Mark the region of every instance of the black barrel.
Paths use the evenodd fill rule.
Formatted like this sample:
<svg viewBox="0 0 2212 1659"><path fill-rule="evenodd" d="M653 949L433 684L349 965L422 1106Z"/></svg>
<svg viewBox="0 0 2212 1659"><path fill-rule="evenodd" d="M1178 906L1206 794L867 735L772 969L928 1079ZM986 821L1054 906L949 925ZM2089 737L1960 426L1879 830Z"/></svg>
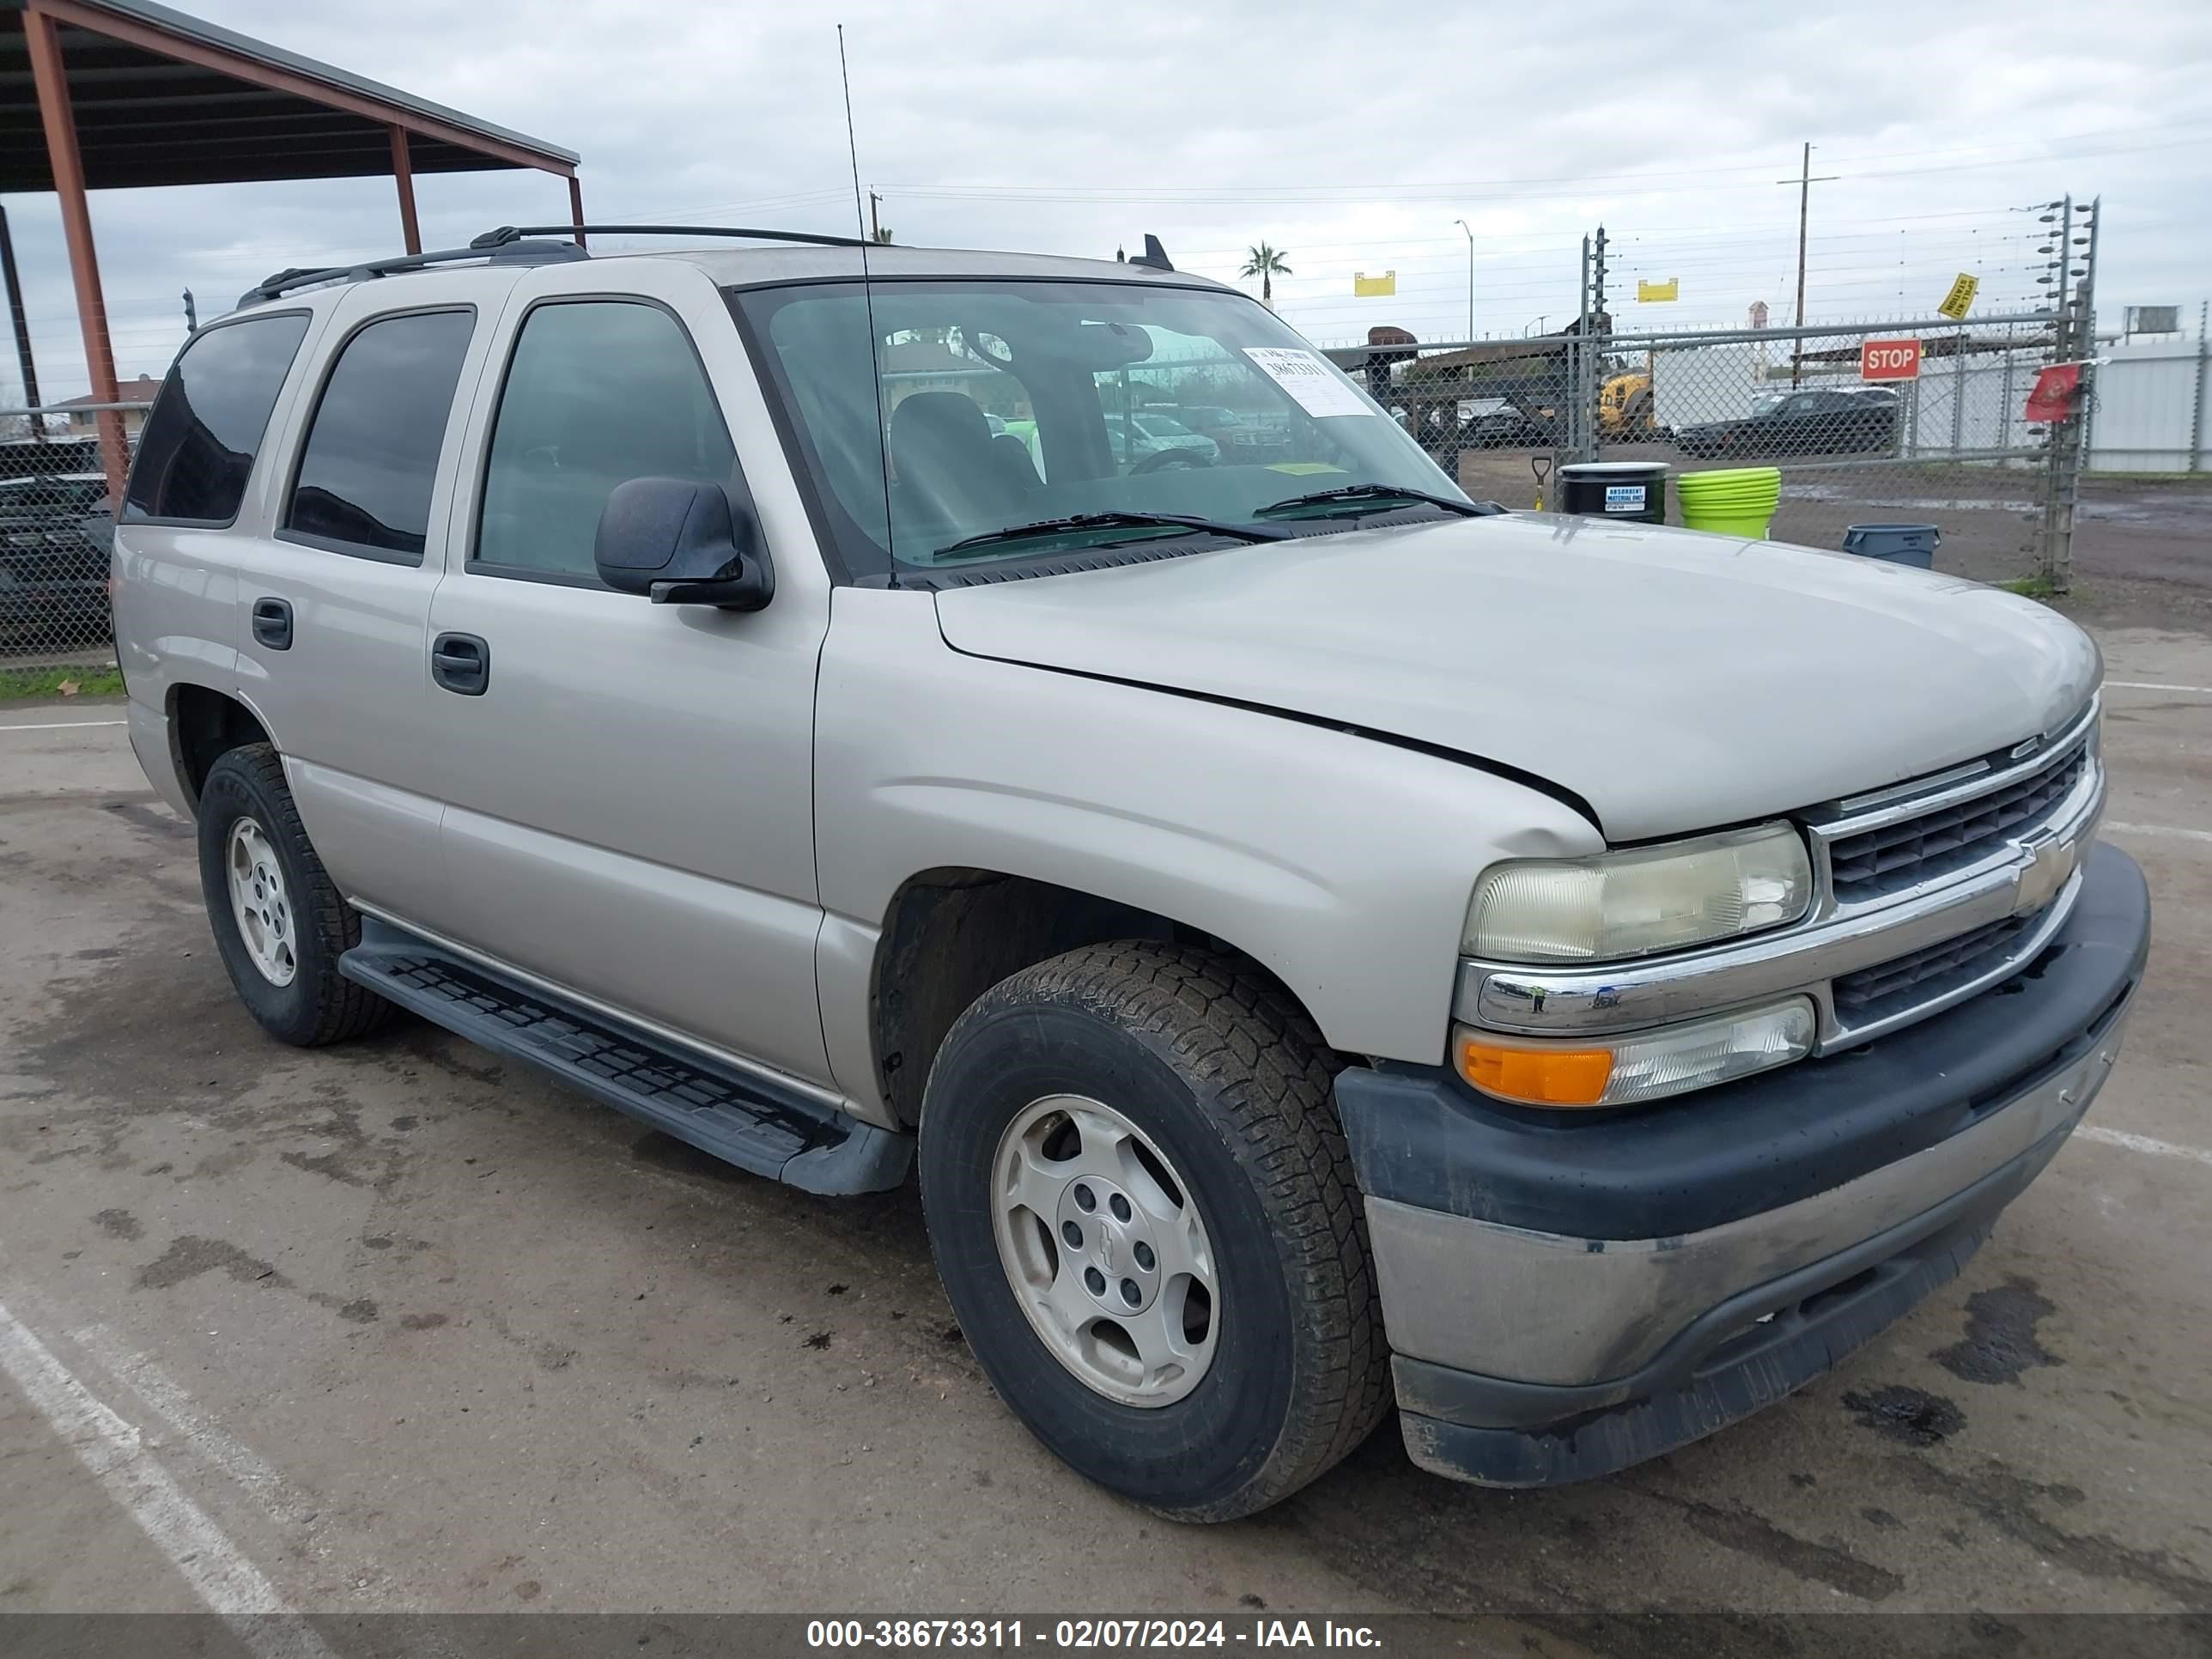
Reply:
<svg viewBox="0 0 2212 1659"><path fill-rule="evenodd" d="M1559 467L1559 509L1565 513L1660 525L1666 520L1668 465L1662 461L1573 462Z"/></svg>

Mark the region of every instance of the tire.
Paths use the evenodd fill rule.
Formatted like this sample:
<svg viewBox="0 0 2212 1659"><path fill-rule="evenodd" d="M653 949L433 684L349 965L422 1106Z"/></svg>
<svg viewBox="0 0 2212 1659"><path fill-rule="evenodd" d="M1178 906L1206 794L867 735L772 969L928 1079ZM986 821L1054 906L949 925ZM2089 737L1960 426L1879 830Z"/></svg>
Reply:
<svg viewBox="0 0 2212 1659"><path fill-rule="evenodd" d="M999 1394L1043 1444L1081 1474L1173 1520L1218 1522L1266 1509L1328 1470L1374 1430L1391 1402L1389 1361L1361 1202L1332 1103L1332 1070L1320 1031L1280 988L1237 961L1192 946L1123 941L1077 950L1017 974L988 990L954 1024L932 1069L920 1127L920 1183L935 1261L963 1332ZM1053 1345L1025 1304L1001 1244L1004 1137L1061 1096L1105 1105L1149 1144L1198 1216L1218 1294L1207 1298L1210 1359L1182 1396L1149 1406L1110 1397ZM1091 1265L1088 1246L1063 1258L1071 1274ZM1035 1228L1059 1256L1051 1224Z"/></svg>
<svg viewBox="0 0 2212 1659"><path fill-rule="evenodd" d="M364 1035L383 1024L393 1011L391 1003L339 974L337 959L361 939L361 921L332 884L301 822L276 751L266 743L234 748L217 757L202 788L197 827L203 895L218 949L237 994L263 1029L283 1042L311 1048ZM262 966L232 898L232 857L245 846L264 850L282 880L270 885L283 920L291 972L282 983Z"/></svg>

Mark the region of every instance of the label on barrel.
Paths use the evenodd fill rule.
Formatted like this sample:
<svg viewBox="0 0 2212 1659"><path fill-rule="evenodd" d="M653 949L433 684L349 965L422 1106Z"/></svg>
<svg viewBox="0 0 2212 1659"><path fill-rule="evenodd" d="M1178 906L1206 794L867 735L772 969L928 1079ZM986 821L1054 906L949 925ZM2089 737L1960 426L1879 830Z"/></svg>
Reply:
<svg viewBox="0 0 2212 1659"><path fill-rule="evenodd" d="M1607 514L1642 512L1646 507L1647 486L1639 483L1628 485L1608 485L1605 487L1604 510Z"/></svg>

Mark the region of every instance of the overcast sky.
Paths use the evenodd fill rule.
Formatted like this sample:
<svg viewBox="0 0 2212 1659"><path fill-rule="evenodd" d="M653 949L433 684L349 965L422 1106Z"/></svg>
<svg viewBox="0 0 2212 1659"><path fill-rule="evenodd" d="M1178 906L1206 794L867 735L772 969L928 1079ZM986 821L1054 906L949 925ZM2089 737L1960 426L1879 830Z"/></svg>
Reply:
<svg viewBox="0 0 2212 1659"><path fill-rule="evenodd" d="M2042 228L2023 205L2104 194L2100 321L2116 326L2125 304L2182 303L2193 323L2212 280L2212 5L2185 0L1941 8L1879 0L1804 9L1692 0L1553 7L1407 0L1389 8L1287 0L1134 0L1073 9L1030 0L769 9L701 1L385 0L372 8L319 0L198 0L199 15L580 152L587 215L848 231L855 220L832 24L847 23L861 173L899 241L1103 255L1155 231L1180 265L1232 280L1244 247L1267 240L1297 273L1276 288L1282 313L1324 343L1392 322L1432 339L1467 331L1468 225L1474 229L1475 331L1510 335L1573 314L1580 237L1604 223L1619 282L1680 276L1676 305L1615 304L1620 327L1736 324L1756 299L1788 320L1796 249L1798 146L1815 144L1812 223L1808 313L1814 319L1929 315L1959 270L1983 275L1982 315L2030 300ZM194 289L205 319L273 268L399 251L388 179L97 193L92 205L121 374L161 373L183 337L181 289ZM82 392L86 380L53 199L8 197L48 400ZM543 174L499 173L417 179L425 244L450 246L494 224L566 218L564 185ZM1352 274L1397 271L1395 299L1353 299ZM10 360L0 363L0 403L15 390Z"/></svg>

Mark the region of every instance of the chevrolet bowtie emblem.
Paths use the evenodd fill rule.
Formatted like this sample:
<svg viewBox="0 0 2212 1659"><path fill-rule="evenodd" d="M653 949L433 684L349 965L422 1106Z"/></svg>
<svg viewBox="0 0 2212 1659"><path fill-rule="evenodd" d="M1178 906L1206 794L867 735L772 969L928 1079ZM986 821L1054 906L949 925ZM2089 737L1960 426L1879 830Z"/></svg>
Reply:
<svg viewBox="0 0 2212 1659"><path fill-rule="evenodd" d="M2075 842L2047 837L2022 844L2026 859L2019 872L2013 911L2017 916L2038 912L2055 898L2074 872L2078 857Z"/></svg>

